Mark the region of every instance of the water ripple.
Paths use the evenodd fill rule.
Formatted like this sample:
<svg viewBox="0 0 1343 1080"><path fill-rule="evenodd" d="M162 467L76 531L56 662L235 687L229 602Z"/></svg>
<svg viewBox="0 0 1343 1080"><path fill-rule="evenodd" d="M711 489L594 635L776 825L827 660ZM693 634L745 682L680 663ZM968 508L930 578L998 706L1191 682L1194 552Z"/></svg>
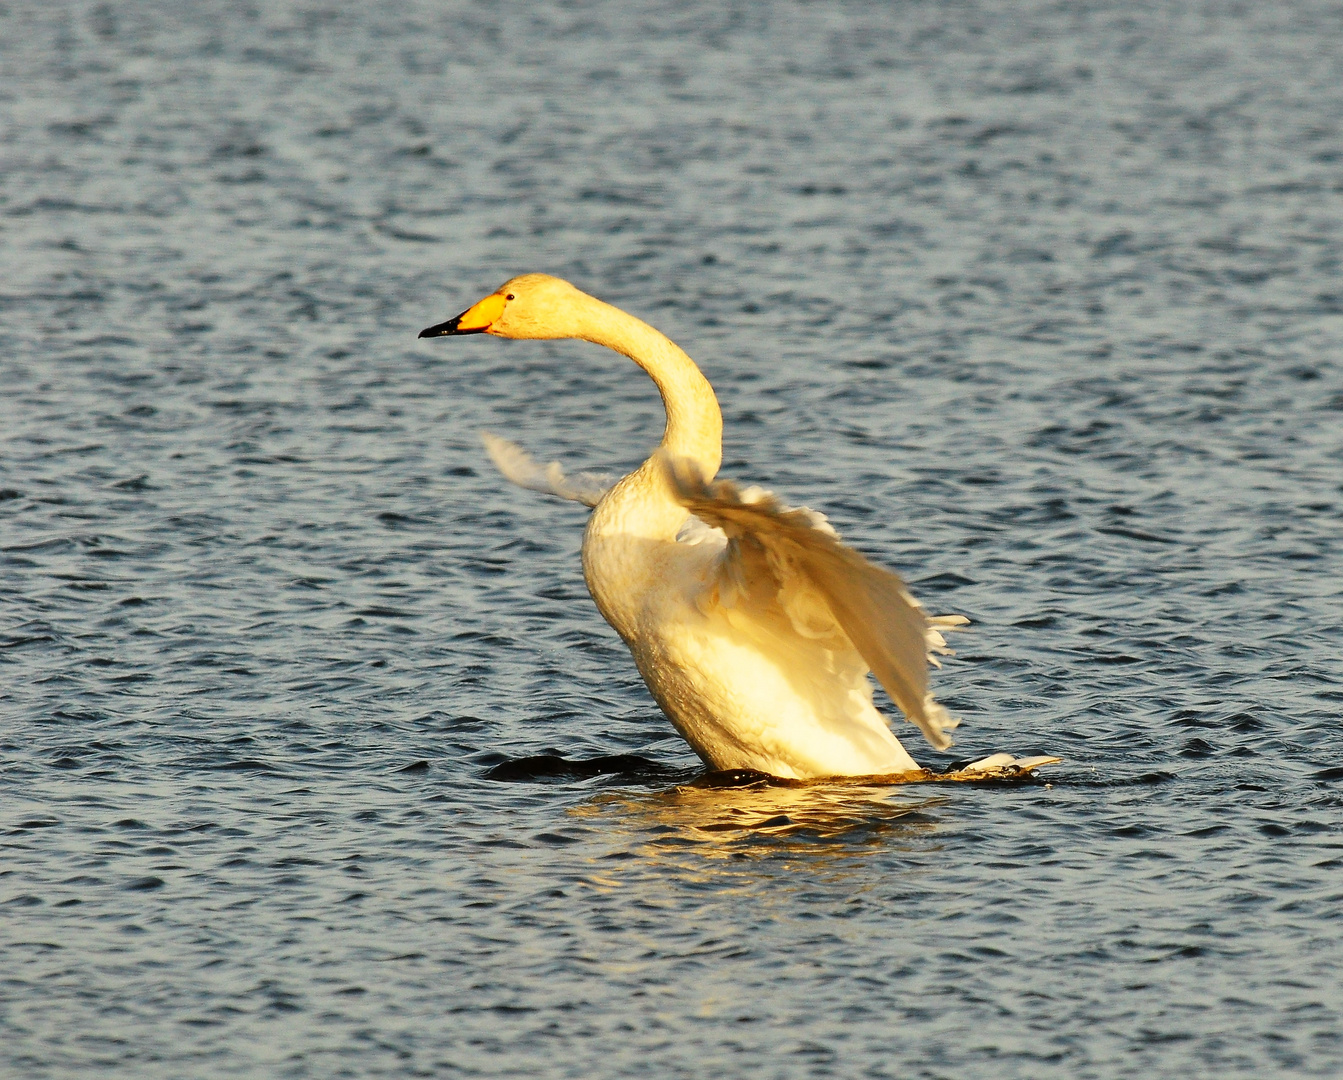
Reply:
<svg viewBox="0 0 1343 1080"><path fill-rule="evenodd" d="M6 135L0 394L0 911L2 1072L21 1076L635 1075L1327 1076L1343 1068L1338 896L1341 468L1342 48L1335 8L1309 0L1257 7L790 4L530 8L416 3L396 8L5 5L0 11ZM586 598L577 556L585 512L506 488L482 460L476 431L494 429L575 467L617 472L641 460L663 424L654 390L621 360L572 343L468 341L430 353L414 332L528 268L558 273L664 328L702 363L724 399L726 472L824 510L858 548L905 573L928 604L975 620L936 685L963 723L955 753L1056 753L1067 760L1035 785L786 785L703 774Z"/></svg>

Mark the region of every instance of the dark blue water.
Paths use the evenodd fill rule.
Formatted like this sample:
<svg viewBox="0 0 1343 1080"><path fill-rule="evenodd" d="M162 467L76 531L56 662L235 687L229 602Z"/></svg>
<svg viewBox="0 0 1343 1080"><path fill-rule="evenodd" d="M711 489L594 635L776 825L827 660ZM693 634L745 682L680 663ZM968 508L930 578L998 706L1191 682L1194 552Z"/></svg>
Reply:
<svg viewBox="0 0 1343 1080"><path fill-rule="evenodd" d="M1337 4L584 4L7 3L0 15L0 1067L4 1077L668 1076L1075 1077L1336 1076L1343 1070L1343 544L1343 16ZM475 434L485 426L575 468L631 468L662 430L656 392L626 361L587 344L415 339L517 272L554 272L658 325L703 364L725 405L727 474L825 511L853 544L904 573L930 607L975 620L935 685L963 723L953 755L1058 753L1046 786L716 787L669 727L585 593L577 556L585 510L509 488L489 468ZM950 762L909 738L920 762Z"/></svg>

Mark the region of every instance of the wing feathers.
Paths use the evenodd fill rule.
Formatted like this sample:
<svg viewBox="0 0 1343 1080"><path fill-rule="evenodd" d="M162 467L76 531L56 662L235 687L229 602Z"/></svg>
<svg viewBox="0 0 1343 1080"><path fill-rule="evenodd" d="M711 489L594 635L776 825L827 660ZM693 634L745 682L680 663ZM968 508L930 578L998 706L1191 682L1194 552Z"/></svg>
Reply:
<svg viewBox="0 0 1343 1080"><path fill-rule="evenodd" d="M743 493L729 481L707 482L693 461L666 459L667 473L678 500L699 519L724 531L731 542L724 563L725 583L740 587L730 576L739 576L744 562L756 569L762 553L775 579L774 587L783 603L794 579L800 576L823 598L831 616L908 719L919 726L929 743L941 750L953 744L945 732L957 724L927 690L928 650L946 651L941 632L969 621L955 615L930 620L897 575L876 565L843 544L822 517L808 510L788 508L772 495L753 488Z"/></svg>
<svg viewBox="0 0 1343 1080"><path fill-rule="evenodd" d="M483 430L480 437L493 462L506 479L521 487L588 505L595 506L615 482L613 477L584 472L567 478L557 461L542 466L519 445Z"/></svg>

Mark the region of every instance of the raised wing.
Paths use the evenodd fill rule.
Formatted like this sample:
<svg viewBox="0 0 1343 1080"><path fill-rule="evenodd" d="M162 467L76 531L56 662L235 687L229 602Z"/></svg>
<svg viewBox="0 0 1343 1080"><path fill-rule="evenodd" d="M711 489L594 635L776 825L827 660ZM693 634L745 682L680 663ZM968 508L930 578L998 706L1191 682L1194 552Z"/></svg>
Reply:
<svg viewBox="0 0 1343 1080"><path fill-rule="evenodd" d="M668 476L679 501L702 522L722 530L728 539L717 570L719 602L732 604L743 591L761 600L761 591L771 592L800 635L832 640L837 647L852 645L908 719L919 727L929 743L940 750L953 745L946 732L958 724L927 690L930 651L947 652L941 632L969 622L959 615L930 619L896 574L876 565L843 544L824 518L810 510L787 507L771 494L758 489L740 490L729 481L707 482L696 465L688 460L665 458Z"/></svg>
<svg viewBox="0 0 1343 1080"><path fill-rule="evenodd" d="M592 506L596 505L615 483L617 478L586 472L567 477L557 461L541 465L518 445L486 431L481 431L481 439L493 462L506 479L521 487Z"/></svg>

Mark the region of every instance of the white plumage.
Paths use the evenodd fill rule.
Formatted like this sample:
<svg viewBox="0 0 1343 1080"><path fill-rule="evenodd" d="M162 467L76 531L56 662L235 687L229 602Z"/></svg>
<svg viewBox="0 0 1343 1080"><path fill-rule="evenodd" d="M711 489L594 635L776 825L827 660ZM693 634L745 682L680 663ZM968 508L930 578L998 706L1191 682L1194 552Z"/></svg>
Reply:
<svg viewBox="0 0 1343 1080"><path fill-rule="evenodd" d="M585 578L600 611L626 642L649 689L675 727L709 766L716 769L750 769L788 778L911 773L919 769L873 704L870 671L932 746L945 750L956 723L927 689L928 660L946 650L943 632L967 623L961 615L929 618L898 577L845 546L823 516L804 508L790 508L767 492L714 479L721 460L721 413L710 385L687 355L655 329L553 277L531 273L512 280L453 320L426 329L421 337L476 333L517 338L579 338L608 346L637 362L661 391L669 420L660 448L638 469L616 482L587 473L567 478L557 464L542 466L511 442L486 434L485 444L498 469L515 484L595 507L582 542ZM984 769L1027 770L1054 758L1019 760L999 754L975 764Z"/></svg>

